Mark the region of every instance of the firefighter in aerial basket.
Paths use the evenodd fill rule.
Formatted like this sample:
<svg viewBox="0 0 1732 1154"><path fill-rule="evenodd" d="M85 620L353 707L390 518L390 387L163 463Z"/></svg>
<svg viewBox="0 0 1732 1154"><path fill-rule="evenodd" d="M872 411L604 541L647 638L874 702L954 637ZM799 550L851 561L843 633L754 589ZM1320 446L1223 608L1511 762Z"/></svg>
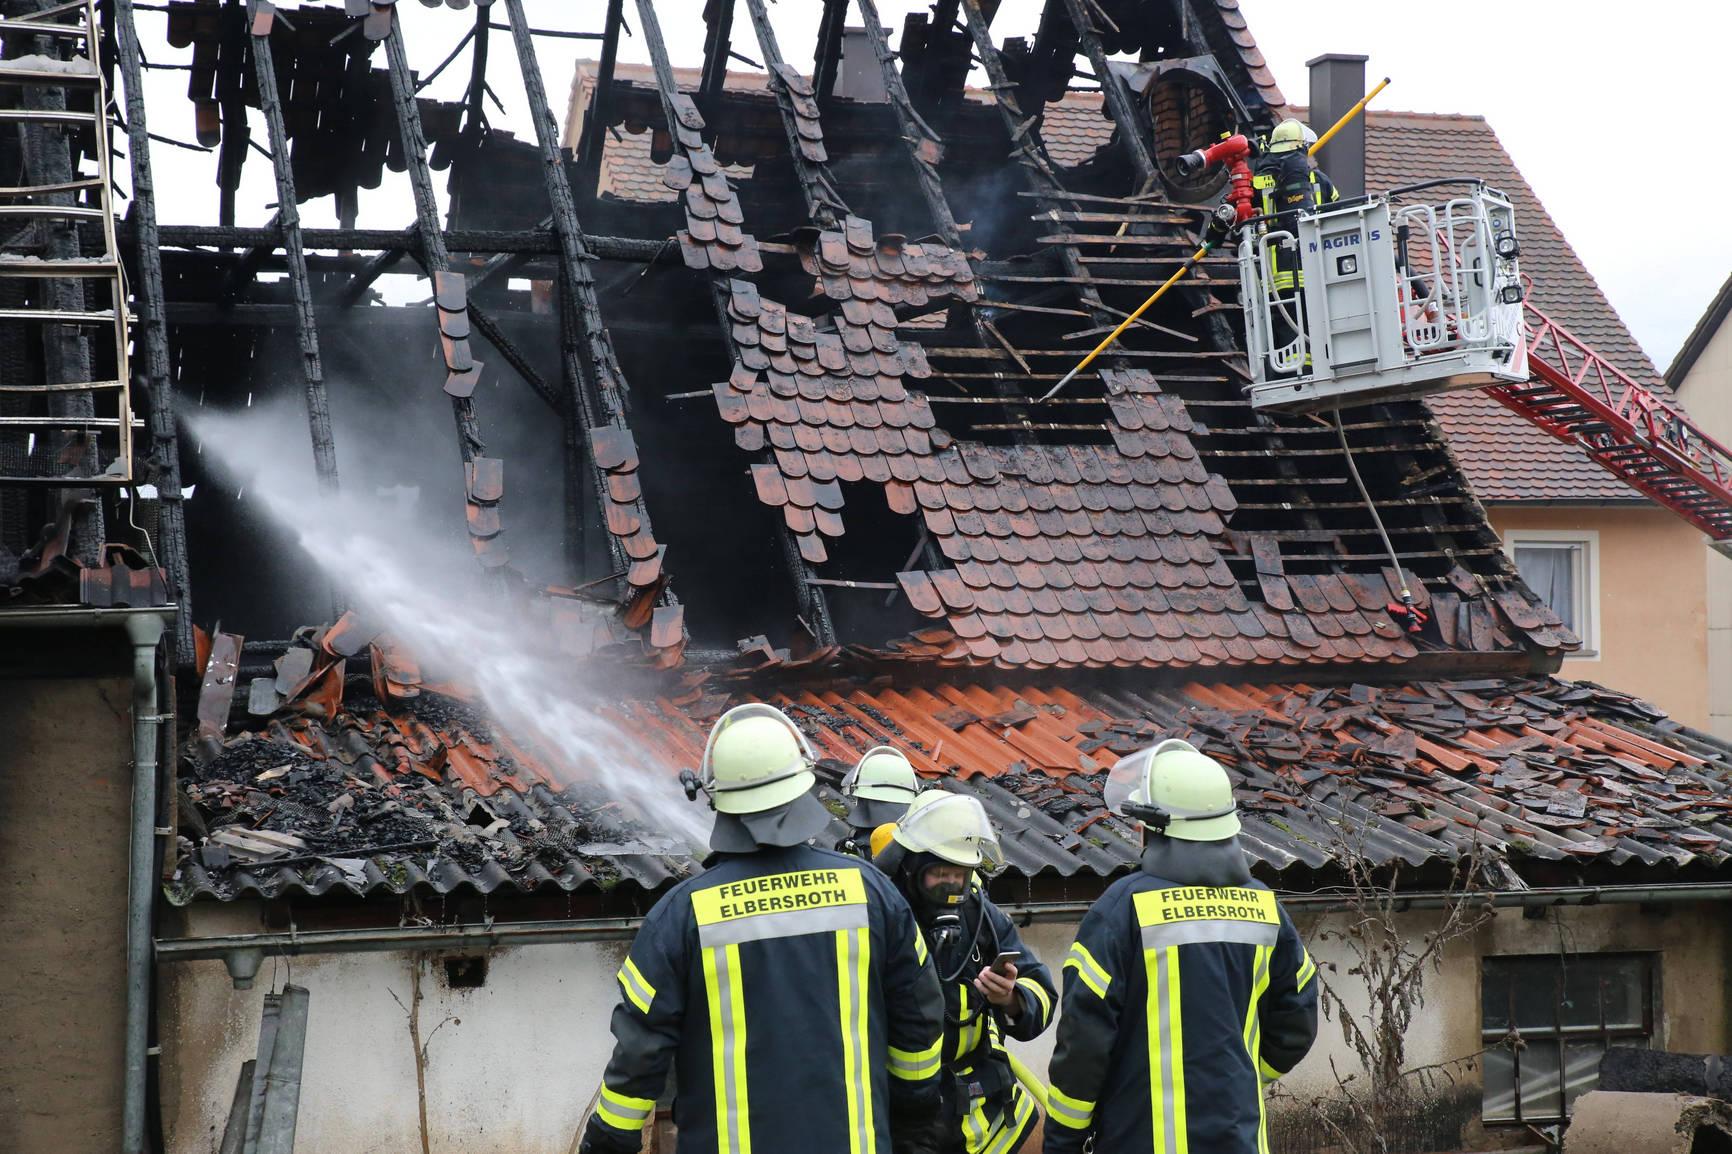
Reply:
<svg viewBox="0 0 1732 1154"><path fill-rule="evenodd" d="M943 1045L944 1126L936 1145L941 1154L1011 1154L1019 1149L1040 1117L1033 1094L1019 1082L1003 1039L1030 1040L1043 1032L1051 1022L1057 994L1047 967L1022 943L1011 920L988 899L976 871L990 872L1002 862L998 839L979 800L939 789L920 794L874 859L907 898L926 937L943 986L946 1018Z"/></svg>
<svg viewBox="0 0 1732 1154"><path fill-rule="evenodd" d="M1145 843L1139 870L1113 884L1085 915L1066 960L1064 993L1052 1065L1044 1154L1077 1154L1092 1138L1094 1150L1257 1154L1268 1149L1263 1086L1291 1070L1308 1051L1318 1031L1316 967L1271 890L1252 880L1237 836L1240 826L1229 776L1219 764L1184 741L1169 740L1118 762L1105 788L1110 809L1141 823Z"/></svg>
<svg viewBox="0 0 1732 1154"><path fill-rule="evenodd" d="M869 859L872 854L870 839L873 831L900 819L920 792L918 779L913 766L902 752L886 745L873 747L863 755L841 783L841 793L850 806L847 821L851 829L851 834L836 846L838 851Z"/></svg>
<svg viewBox="0 0 1732 1154"><path fill-rule="evenodd" d="M1299 212L1337 201L1340 195L1326 173L1314 165L1305 140L1310 131L1301 121L1289 118L1277 124L1252 166L1252 184L1259 214L1272 218L1267 228L1297 237ZM1268 290L1277 307L1271 309L1273 325L1272 347L1280 348L1292 343L1297 333L1295 326L1303 307L1299 300L1305 281L1298 245L1275 243L1269 247Z"/></svg>
<svg viewBox="0 0 1732 1154"><path fill-rule="evenodd" d="M703 791L716 813L707 868L674 888L651 908L617 976L622 993L610 1023L616 1043L579 1150L586 1154L634 1154L674 1071L677 1154L928 1154L916 1139L931 1132L939 1111L943 1000L935 970L908 903L884 875L861 860L807 844L828 826L829 813L814 795L813 752L790 718L768 705L748 704L724 713L709 736L699 774L683 774L689 797Z"/></svg>

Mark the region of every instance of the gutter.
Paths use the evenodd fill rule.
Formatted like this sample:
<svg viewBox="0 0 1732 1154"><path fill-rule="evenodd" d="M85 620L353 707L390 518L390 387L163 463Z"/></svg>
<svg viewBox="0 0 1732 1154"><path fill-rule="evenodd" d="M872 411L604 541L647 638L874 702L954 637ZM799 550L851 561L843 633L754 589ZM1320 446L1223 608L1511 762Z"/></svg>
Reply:
<svg viewBox="0 0 1732 1154"><path fill-rule="evenodd" d="M641 917L436 926L407 926L309 931L301 930L156 940L156 958L160 963L223 959L237 988L248 988L264 957L399 951L474 951L545 944L630 941L642 923ZM1631 904L1666 904L1732 900L1732 883L1683 883L1649 886L1561 887L1481 893L1470 896L1500 908L1543 908L1568 905ZM1090 907L1091 902L1030 902L999 905L1017 924L1077 922ZM1340 913L1354 907L1344 894L1280 894L1283 906L1293 913ZM1392 898L1394 911L1443 908L1464 895L1444 891L1423 891Z"/></svg>
<svg viewBox="0 0 1732 1154"><path fill-rule="evenodd" d="M51 607L10 610L0 613L0 633L13 627L69 629L118 627L125 630L133 651L132 729L134 761L127 910L127 956L123 1099L123 1151L127 1154L142 1154L146 1149L147 1078L156 861L157 824L160 727L173 716L161 710L162 689L157 680L157 650L167 624L174 621L177 611L173 606L144 609L103 609L84 607Z"/></svg>

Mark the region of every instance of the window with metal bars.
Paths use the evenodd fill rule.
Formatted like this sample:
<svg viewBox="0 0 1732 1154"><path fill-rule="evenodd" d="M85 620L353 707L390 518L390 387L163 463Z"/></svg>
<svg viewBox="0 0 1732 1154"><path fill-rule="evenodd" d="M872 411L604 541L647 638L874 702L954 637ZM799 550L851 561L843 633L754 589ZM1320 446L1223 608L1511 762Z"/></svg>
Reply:
<svg viewBox="0 0 1732 1154"><path fill-rule="evenodd" d="M1576 1097L1596 1086L1601 1056L1612 1045L1647 1047L1655 1036L1655 954L1570 954L1484 958L1482 964L1483 1120L1489 1122L1545 1123L1567 1119Z"/></svg>

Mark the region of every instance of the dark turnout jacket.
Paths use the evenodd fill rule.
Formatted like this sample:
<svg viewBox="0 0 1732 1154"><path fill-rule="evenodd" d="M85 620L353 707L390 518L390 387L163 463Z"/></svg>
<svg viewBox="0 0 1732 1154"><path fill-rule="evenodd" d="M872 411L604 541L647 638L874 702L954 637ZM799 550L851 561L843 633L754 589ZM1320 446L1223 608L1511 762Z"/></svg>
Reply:
<svg viewBox="0 0 1732 1154"><path fill-rule="evenodd" d="M1236 842L1188 845L1157 839L1138 872L1113 884L1085 916L1064 966L1066 980L1050 1077L1050 1115L1044 1138L1045 1154L1074 1154L1093 1136L1095 1151L1173 1154L1259 1154L1268 1150L1262 1084L1291 1070L1310 1048L1317 1031L1316 967L1271 891L1250 879Z"/></svg>
<svg viewBox="0 0 1732 1154"><path fill-rule="evenodd" d="M1056 1008L1057 993L1049 969L1023 944L1010 918L988 899L977 883L963 914L964 932L974 944L956 979L944 986L946 1022L943 1045L946 1135L941 1149L949 1154L1005 1154L1017 1150L1039 1117L1033 1096L1015 1079L1003 1038L1030 1041L1048 1028ZM972 983L982 967L990 964L999 952L1016 952L1018 1012L1014 1020L988 1004ZM944 969L955 967L956 961L943 959Z"/></svg>
<svg viewBox="0 0 1732 1154"><path fill-rule="evenodd" d="M801 845L721 858L702 874L675 887L651 909L618 975L622 995L610 1025L616 1041L584 1150L635 1152L673 1066L679 1154L890 1154L892 1125L929 1122L938 1109L943 1017L941 988L912 913L896 888L872 866L833 851Z"/></svg>

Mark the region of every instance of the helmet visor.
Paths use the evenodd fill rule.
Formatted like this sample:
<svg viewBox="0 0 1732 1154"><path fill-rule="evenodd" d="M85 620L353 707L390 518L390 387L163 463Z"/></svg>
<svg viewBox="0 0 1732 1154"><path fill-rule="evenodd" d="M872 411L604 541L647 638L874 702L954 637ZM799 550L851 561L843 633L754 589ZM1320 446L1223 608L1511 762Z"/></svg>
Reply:
<svg viewBox="0 0 1732 1154"><path fill-rule="evenodd" d="M1110 769L1102 789L1103 799L1109 811L1118 816L1125 816L1124 807L1127 802L1146 802L1145 782L1148 765L1153 755L1153 749L1145 749L1120 758Z"/></svg>
<svg viewBox="0 0 1732 1154"><path fill-rule="evenodd" d="M1148 794L1148 775L1156 758L1161 754L1170 750L1185 750L1196 752L1195 747L1182 739L1165 739L1152 746L1123 757L1109 769L1107 779L1103 786L1103 800L1110 812L1125 817L1124 807L1127 803L1148 804L1151 800Z"/></svg>

